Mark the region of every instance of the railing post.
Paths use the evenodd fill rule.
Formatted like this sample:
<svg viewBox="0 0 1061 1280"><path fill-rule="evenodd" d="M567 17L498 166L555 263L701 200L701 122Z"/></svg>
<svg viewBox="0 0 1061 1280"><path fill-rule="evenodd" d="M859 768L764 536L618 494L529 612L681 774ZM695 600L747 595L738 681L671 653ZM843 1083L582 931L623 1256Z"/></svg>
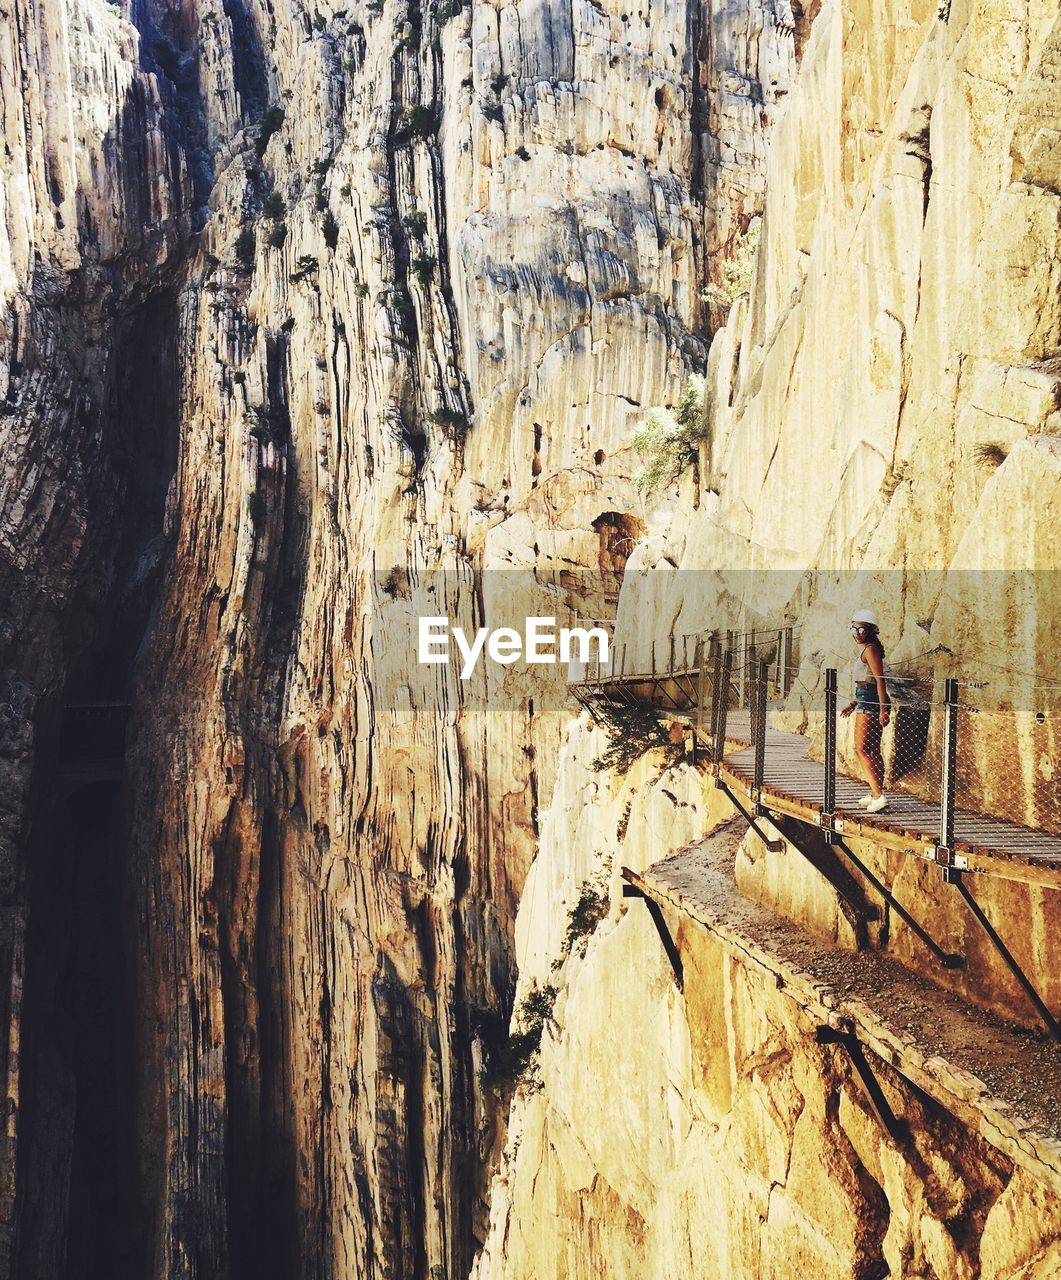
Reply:
<svg viewBox="0 0 1061 1280"><path fill-rule="evenodd" d="M710 718L710 731L713 753L717 735L722 683L722 672L724 651L719 640L714 640L712 644L713 655L711 669L712 690Z"/></svg>
<svg viewBox="0 0 1061 1280"><path fill-rule="evenodd" d="M790 687L789 682L791 673L792 655L792 627L785 627L781 634L782 641L781 646L782 659L781 664L781 674L779 680L779 685L781 696L786 698Z"/></svg>
<svg viewBox="0 0 1061 1280"><path fill-rule="evenodd" d="M668 674L673 674L675 667L675 638L672 632L669 639L669 657Z"/></svg>
<svg viewBox="0 0 1061 1280"><path fill-rule="evenodd" d="M693 724L693 763L697 764L699 734L703 716L704 672L703 637L701 632L695 636L694 655L695 683L696 699L692 714Z"/></svg>
<svg viewBox="0 0 1061 1280"><path fill-rule="evenodd" d="M945 680L944 701L944 718L940 807L939 846L946 861L950 862L953 848L954 830L957 730L958 702L958 681L952 677Z"/></svg>
<svg viewBox="0 0 1061 1280"><path fill-rule="evenodd" d="M714 762L716 774L720 769L725 750L725 738L728 707L728 695L732 666L732 653L728 648L722 658L718 692L718 707L717 726L714 738Z"/></svg>
<svg viewBox="0 0 1061 1280"><path fill-rule="evenodd" d="M747 683L749 652L748 637L746 633L740 635L738 642L739 647L738 660L737 683L738 697L737 701L738 707L743 709L747 704Z"/></svg>
<svg viewBox="0 0 1061 1280"><path fill-rule="evenodd" d="M656 642L654 638L651 642L650 653L651 675L655 678L656 670Z"/></svg>
<svg viewBox="0 0 1061 1280"><path fill-rule="evenodd" d="M829 667L826 671L825 700L825 741L824 750L825 777L822 818L826 844L834 843L833 822L835 810L837 703L837 670Z"/></svg>
<svg viewBox="0 0 1061 1280"><path fill-rule="evenodd" d="M759 659L757 680L753 695L753 723L754 761L754 802L758 813L760 806L760 797L763 781L765 758L766 710L768 673L769 664L765 659Z"/></svg>
<svg viewBox="0 0 1061 1280"><path fill-rule="evenodd" d="M625 661L627 645L624 641L621 649L620 656L620 678L625 674Z"/></svg>

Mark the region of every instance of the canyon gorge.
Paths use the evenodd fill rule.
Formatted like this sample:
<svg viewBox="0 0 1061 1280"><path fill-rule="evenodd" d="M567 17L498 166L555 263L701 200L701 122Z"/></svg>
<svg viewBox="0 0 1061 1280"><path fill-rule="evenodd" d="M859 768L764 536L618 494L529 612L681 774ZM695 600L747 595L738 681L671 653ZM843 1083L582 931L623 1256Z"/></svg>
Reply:
<svg viewBox="0 0 1061 1280"><path fill-rule="evenodd" d="M540 615L604 621L632 667L706 630L798 622L802 680L773 719L801 730L852 607L874 600L893 662L959 654L964 672L1053 673L1061 656L1061 16L1048 0L675 0L662 3L392 0L4 0L0 46L0 913L0 1272L21 1278L528 1280L672 1277L1047 1280L1061 1273L1061 1163L1057 1053L936 867L857 845L892 891L966 958L961 972L933 973L899 917L853 919L779 819L763 842L669 728L632 763L608 764L608 730L569 696L564 672L416 663L416 619L442 615L469 634ZM816 953L834 955L838 991L864 959L884 1003L913 975L972 1028L1015 1027L1039 1086L1025 1097L920 1038L873 1031L883 1086L912 1131L904 1144L883 1132L842 1053L813 1034L834 999L811 973ZM1056 830L1057 709L1017 701L1012 737L973 725L972 787L1013 820ZM1058 888L1044 874L975 885L1048 1007L1061 1007ZM637 425L703 376L695 447L657 492L638 483ZM653 877L686 967L679 987L646 909L623 892L624 872Z"/></svg>

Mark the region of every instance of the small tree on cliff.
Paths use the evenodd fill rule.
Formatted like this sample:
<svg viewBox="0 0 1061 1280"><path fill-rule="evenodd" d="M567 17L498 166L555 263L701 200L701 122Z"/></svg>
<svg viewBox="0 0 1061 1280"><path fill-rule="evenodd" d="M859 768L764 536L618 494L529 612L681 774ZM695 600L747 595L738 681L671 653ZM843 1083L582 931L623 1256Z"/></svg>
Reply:
<svg viewBox="0 0 1061 1280"><path fill-rule="evenodd" d="M643 496L648 497L675 481L687 466L696 460L699 442L707 436L704 414L705 378L692 373L676 406L653 407L646 412L632 439L632 444L644 458L644 463L634 475L635 486Z"/></svg>

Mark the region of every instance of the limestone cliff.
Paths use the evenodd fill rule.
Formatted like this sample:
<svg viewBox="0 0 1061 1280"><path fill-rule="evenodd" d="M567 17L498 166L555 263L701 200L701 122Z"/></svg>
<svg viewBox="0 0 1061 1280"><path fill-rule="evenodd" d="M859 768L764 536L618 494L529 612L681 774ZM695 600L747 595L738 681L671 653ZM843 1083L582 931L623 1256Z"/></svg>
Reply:
<svg viewBox="0 0 1061 1280"><path fill-rule="evenodd" d="M5 125L0 216L4 416L0 443L3 981L5 1115L0 1256L14 1276L464 1276L485 1230L485 1186L497 1139L498 1097L476 1074L512 1008L514 913L538 836L538 800L552 791L560 726L516 685L510 715L482 717L450 675L411 676L384 617L406 617L426 594L456 621L519 603L487 571L531 566L547 586L562 568L619 573L640 528L627 440L641 406L668 400L706 356L714 316L700 295L723 252L762 204L767 130L792 78L808 15L781 0L657 5L333 4L68 0L14 1L0 37L0 87ZM574 606L604 608L605 586ZM113 735L128 711L123 759Z"/></svg>
<svg viewBox="0 0 1061 1280"><path fill-rule="evenodd" d="M936 648L991 676L1021 710L1024 673L1050 671L1056 659L1059 298L1058 72L1061 40L1056 4L825 2L803 44L800 72L771 137L762 238L752 288L711 343L701 461L664 497L627 564L617 630L630 670L646 670L668 636L798 618L807 681L844 650L848 610L873 600L896 661ZM719 824L733 812L696 769L650 754L625 777L592 769L602 735L585 716L569 728L564 786L553 794L517 922L519 1033L533 1023L542 1040L518 1087L477 1280L628 1275L1048 1277L1061 1268L1056 1136L1031 1157L1014 1127L1008 1140L986 1094L970 1113L968 1083L929 1084L913 1040L881 1060L885 1088L913 1120L908 1145L891 1144L871 1117L852 1071L813 1040L814 1018L783 958L795 935L837 953L856 948L833 888L786 845L779 855ZM961 974L931 973L967 1001L1024 1021L1010 977L935 874L865 846L862 853L897 895L969 961ZM1057 889L982 886L992 913L1057 1008ZM673 876L700 865L700 896L667 915L686 968L680 992L644 909L620 902L619 866L641 870L680 849ZM1033 778L1002 766L1016 751L983 729L976 787L982 800L1030 816ZM895 921L869 944L923 974L927 957ZM887 967L863 1008L893 1001L905 980ZM1056 1099L1057 1059L1048 1053L1031 1074ZM803 694L791 697L781 723L806 724ZM840 991L865 968L833 959ZM689 845L713 832L702 867ZM1013 1105L1034 1107L1035 1084Z"/></svg>

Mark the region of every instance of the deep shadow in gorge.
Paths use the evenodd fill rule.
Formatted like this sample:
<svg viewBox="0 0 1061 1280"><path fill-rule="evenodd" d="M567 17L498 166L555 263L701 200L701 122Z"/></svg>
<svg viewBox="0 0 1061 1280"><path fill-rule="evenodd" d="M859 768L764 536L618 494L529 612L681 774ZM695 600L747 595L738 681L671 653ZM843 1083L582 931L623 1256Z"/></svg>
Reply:
<svg viewBox="0 0 1061 1280"><path fill-rule="evenodd" d="M104 473L88 517L91 575L83 579L66 646L69 673L59 699L51 704L39 730L28 879L29 912L26 932L21 1117L17 1163L19 1214L13 1274L20 1280L132 1280L148 1273L146 1222L137 1185L136 1060L132 978L136 945L129 912L127 800L136 780L125 776L124 743L136 658L151 627L167 549L163 528L166 492L176 466L179 407L176 295L167 290L132 308L118 325L101 412Z"/></svg>

